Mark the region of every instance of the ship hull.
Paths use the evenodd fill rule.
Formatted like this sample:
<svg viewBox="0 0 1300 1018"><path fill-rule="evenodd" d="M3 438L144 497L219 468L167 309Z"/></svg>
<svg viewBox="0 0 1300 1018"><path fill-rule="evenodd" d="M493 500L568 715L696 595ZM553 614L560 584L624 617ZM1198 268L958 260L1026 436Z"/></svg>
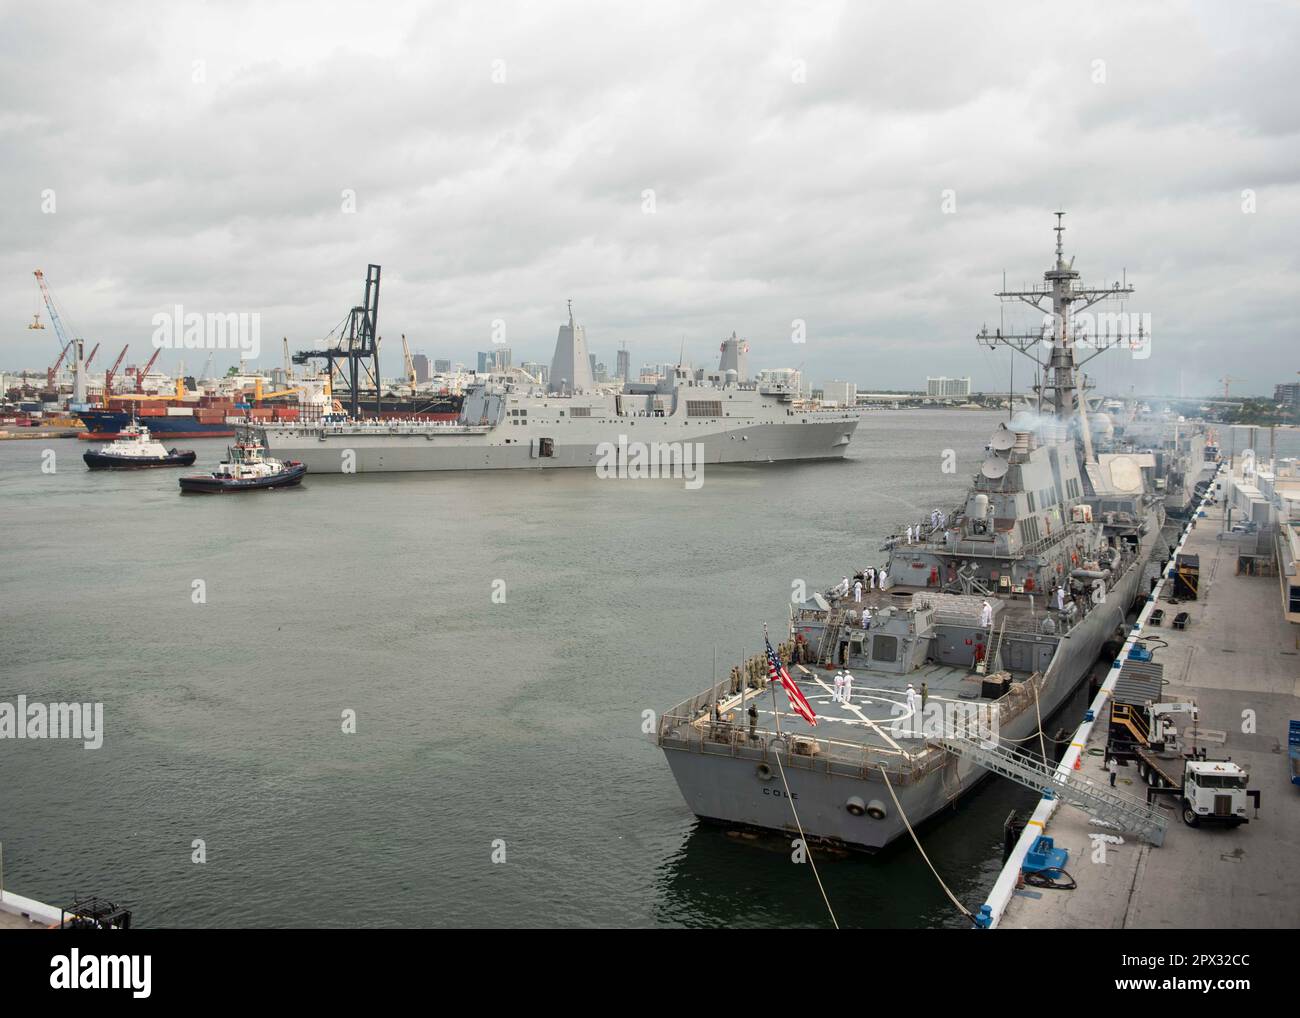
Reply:
<svg viewBox="0 0 1300 1018"><path fill-rule="evenodd" d="M902 818L880 774L846 767L849 773L836 773L836 765L782 753L785 784L771 754L760 747L737 749L735 756L718 756L664 745L665 756L688 806L699 818L719 823L793 833L799 832L785 787L786 782L805 836L855 850L878 851L907 832ZM1138 594L1144 573L1145 554L1134 563L1102 604L1097 606L1061 640L1046 673L1039 706L1045 720L1059 710L1085 679ZM988 775L984 767L947 753L941 766L907 782L893 777L893 791L913 828L955 802ZM1036 713L1027 711L1003 724L999 735L1005 740L1024 739L1038 730ZM854 815L845 806L851 796L884 805L884 816ZM1155 545L1154 534L1143 542L1146 553ZM764 771L757 766L767 760Z"/></svg>
<svg viewBox="0 0 1300 1018"><path fill-rule="evenodd" d="M195 461L196 455L195 451L173 452L163 457L149 458L138 456L121 456L91 450L83 454L83 458L90 470L131 470L157 468L191 466Z"/></svg>
<svg viewBox="0 0 1300 1018"><path fill-rule="evenodd" d="M179 478L180 489L183 493L204 494L219 494L236 493L290 487L300 484L307 471L306 467L300 464L295 464L280 473L266 477L246 480L234 480L215 477L211 475L196 475Z"/></svg>
<svg viewBox="0 0 1300 1018"><path fill-rule="evenodd" d="M502 429L431 435L421 432L369 435L360 433L334 434L321 430L274 427L259 428L257 435L272 456L304 462L313 474L342 473L580 468L594 469L608 458L608 445L622 438L660 443L676 442L702 446L701 454L691 462L708 464L749 463L840 458L847 452L857 419L819 422L740 425L712 432L702 427L668 428L644 420L623 430L586 426L582 435L554 437L553 456L539 457L536 442L524 436L507 441Z"/></svg>
<svg viewBox="0 0 1300 1018"><path fill-rule="evenodd" d="M161 440L230 437L235 435L235 426L225 423L201 423L192 416L167 415L142 418L151 432ZM107 441L119 438L122 430L132 423L132 414L126 411L94 410L76 414L88 429L78 437L90 441Z"/></svg>

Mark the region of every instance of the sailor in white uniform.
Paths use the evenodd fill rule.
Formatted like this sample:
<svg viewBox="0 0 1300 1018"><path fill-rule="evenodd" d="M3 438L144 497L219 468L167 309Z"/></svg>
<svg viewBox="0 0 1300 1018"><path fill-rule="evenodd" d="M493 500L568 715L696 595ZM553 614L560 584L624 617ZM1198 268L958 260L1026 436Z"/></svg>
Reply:
<svg viewBox="0 0 1300 1018"><path fill-rule="evenodd" d="M991 628L993 616L993 610L987 598L982 604L980 619L980 624L982 628Z"/></svg>
<svg viewBox="0 0 1300 1018"><path fill-rule="evenodd" d="M842 672L837 672L833 680L834 686L834 692L833 697L836 702L842 702L844 686L844 676Z"/></svg>
<svg viewBox="0 0 1300 1018"><path fill-rule="evenodd" d="M846 670L843 675L843 702L850 705L852 701L852 686L853 678L850 672Z"/></svg>
<svg viewBox="0 0 1300 1018"><path fill-rule="evenodd" d="M909 683L906 692L906 702L909 712L909 720L908 724L913 735L919 737L920 731L920 720L917 708L918 697L916 691L911 683Z"/></svg>
<svg viewBox="0 0 1300 1018"><path fill-rule="evenodd" d="M861 603L862 601L863 586L861 580L855 580L854 585L854 597L855 603Z"/></svg>
<svg viewBox="0 0 1300 1018"><path fill-rule="evenodd" d="M879 586L882 591L885 591L888 578L888 574L887 569L882 567L879 571L878 576Z"/></svg>
<svg viewBox="0 0 1300 1018"><path fill-rule="evenodd" d="M912 525L907 526L906 536L907 544L910 545L913 543L913 533L914 529Z"/></svg>

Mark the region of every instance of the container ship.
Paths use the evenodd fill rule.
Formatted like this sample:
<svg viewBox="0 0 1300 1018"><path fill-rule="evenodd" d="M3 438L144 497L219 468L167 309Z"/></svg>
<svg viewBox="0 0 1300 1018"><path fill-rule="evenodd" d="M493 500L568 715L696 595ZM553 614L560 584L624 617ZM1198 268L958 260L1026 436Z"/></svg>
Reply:
<svg viewBox="0 0 1300 1018"><path fill-rule="evenodd" d="M229 437L236 435L236 426L251 423L290 423L299 420L301 388L296 388L261 396L253 395L248 402L231 395L173 396L150 396L135 394L110 397L108 406L81 410L76 415L87 428L79 437L91 441L115 440L134 419L145 424L160 440ZM454 393L434 393L425 395L406 396L384 395L379 413L370 417L409 421L449 422L457 420L464 396Z"/></svg>

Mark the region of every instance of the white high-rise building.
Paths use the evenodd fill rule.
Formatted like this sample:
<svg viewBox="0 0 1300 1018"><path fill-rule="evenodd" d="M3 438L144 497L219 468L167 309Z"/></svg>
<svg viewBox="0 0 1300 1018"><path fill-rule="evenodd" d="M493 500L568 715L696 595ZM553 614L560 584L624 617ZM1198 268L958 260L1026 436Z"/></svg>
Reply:
<svg viewBox="0 0 1300 1018"><path fill-rule="evenodd" d="M825 402L841 407L851 407L856 405L856 384L848 381L833 380L825 383L823 387L823 398Z"/></svg>
<svg viewBox="0 0 1300 1018"><path fill-rule="evenodd" d="M927 395L931 398L956 398L969 399L971 392L971 381L969 377L958 378L936 377L927 377Z"/></svg>

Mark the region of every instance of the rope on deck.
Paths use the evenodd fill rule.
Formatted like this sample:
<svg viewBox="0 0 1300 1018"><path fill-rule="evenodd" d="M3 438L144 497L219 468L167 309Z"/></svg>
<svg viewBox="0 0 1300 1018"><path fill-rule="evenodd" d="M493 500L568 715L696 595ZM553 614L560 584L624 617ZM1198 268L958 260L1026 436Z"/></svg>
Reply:
<svg viewBox="0 0 1300 1018"><path fill-rule="evenodd" d="M903 809L894 791L885 768L881 766L881 773L892 800L902 819L918 850L946 895L956 908L975 925L975 917L960 901L948 887L940 876L924 850Z"/></svg>
<svg viewBox="0 0 1300 1018"><path fill-rule="evenodd" d="M774 750L773 755L777 762L785 790L787 802L790 803L803 846L808 856L815 878L834 927L837 931L839 928L838 923L816 868L811 847L803 831L785 775L780 752Z"/></svg>

